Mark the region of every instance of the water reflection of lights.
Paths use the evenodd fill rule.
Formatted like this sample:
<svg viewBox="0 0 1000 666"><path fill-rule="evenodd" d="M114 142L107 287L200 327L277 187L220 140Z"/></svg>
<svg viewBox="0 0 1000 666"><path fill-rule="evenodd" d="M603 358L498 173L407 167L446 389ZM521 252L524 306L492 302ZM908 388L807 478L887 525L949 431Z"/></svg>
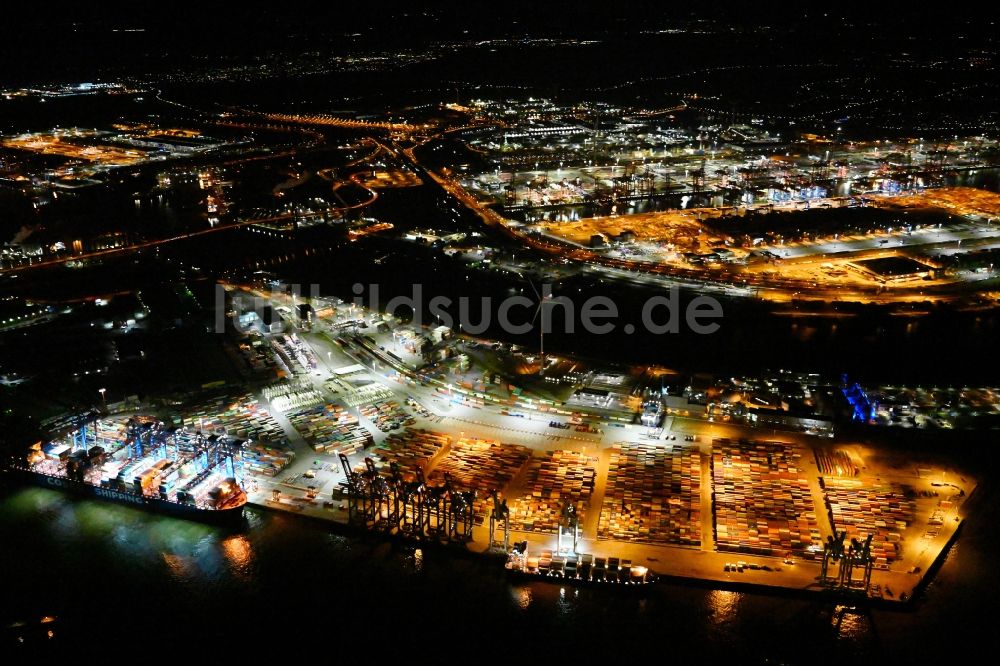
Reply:
<svg viewBox="0 0 1000 666"><path fill-rule="evenodd" d="M186 580L190 577L192 570L191 561L187 558L171 553L163 552L162 556L165 563L169 569L172 577L176 580Z"/></svg>
<svg viewBox="0 0 1000 666"><path fill-rule="evenodd" d="M228 538L222 542L223 552L232 565L240 570L244 569L250 564L252 557L252 548L248 539L242 535L236 535Z"/></svg>
<svg viewBox="0 0 1000 666"><path fill-rule="evenodd" d="M532 593L529 587L524 586L522 587L518 587L512 588L512 595L516 604L521 609L526 611L531 604L533 599L532 597Z"/></svg>
<svg viewBox="0 0 1000 666"><path fill-rule="evenodd" d="M559 597L557 603L557 608L560 615L565 616L569 616L575 613L577 609L578 597L578 590L574 589L568 595L566 587L561 587L559 591Z"/></svg>
<svg viewBox="0 0 1000 666"><path fill-rule="evenodd" d="M717 624L722 623L729 622L735 619L736 613L742 596L740 593L723 590L712 590L708 596L708 600L709 606L712 611L712 621Z"/></svg>
<svg viewBox="0 0 1000 666"><path fill-rule="evenodd" d="M868 615L863 613L859 613L856 608L837 604L831 617L831 623L835 629L838 637L856 639L863 637L870 632L870 619Z"/></svg>
<svg viewBox="0 0 1000 666"><path fill-rule="evenodd" d="M423 564L423 554L422 549L418 548L414 550L413 558L414 570L418 572L422 570Z"/></svg>

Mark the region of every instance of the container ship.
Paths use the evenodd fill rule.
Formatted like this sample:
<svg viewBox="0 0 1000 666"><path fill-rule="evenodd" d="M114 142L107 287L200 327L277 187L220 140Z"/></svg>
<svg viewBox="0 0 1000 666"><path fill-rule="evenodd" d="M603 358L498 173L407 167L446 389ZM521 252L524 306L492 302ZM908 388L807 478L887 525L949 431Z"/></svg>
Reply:
<svg viewBox="0 0 1000 666"><path fill-rule="evenodd" d="M242 520L247 497L243 485L242 454L243 442L225 435L203 436L201 432L169 427L151 417L132 417L125 419L80 419L66 435L47 443L38 442L31 447L23 460L16 460L4 467L5 477L108 501L112 501L187 518L222 523L237 523Z"/></svg>
<svg viewBox="0 0 1000 666"><path fill-rule="evenodd" d="M607 585L642 586L649 585L655 581L655 576L647 567L633 564L630 560L616 557L595 557L587 553L554 554L550 551L542 551L537 555L533 555L528 552L527 542L521 542L515 545L508 554L505 568L510 576L522 579L541 579L556 582L566 582L578 585Z"/></svg>

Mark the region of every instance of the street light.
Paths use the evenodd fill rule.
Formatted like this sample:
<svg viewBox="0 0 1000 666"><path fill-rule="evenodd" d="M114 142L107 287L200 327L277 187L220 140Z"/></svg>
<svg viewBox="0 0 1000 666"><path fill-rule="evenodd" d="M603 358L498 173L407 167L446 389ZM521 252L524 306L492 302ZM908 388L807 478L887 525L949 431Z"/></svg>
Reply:
<svg viewBox="0 0 1000 666"><path fill-rule="evenodd" d="M106 388L101 388L97 391L101 394L102 398L102 403L106 411L107 406L106 399Z"/></svg>

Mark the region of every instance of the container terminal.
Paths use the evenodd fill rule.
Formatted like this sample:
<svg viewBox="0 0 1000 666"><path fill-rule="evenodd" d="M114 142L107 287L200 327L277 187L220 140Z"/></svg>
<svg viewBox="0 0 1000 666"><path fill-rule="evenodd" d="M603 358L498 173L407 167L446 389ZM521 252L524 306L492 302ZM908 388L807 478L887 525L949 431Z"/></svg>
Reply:
<svg viewBox="0 0 1000 666"><path fill-rule="evenodd" d="M281 365L283 381L261 388L258 401L232 400L232 405L254 403L220 421L244 432L283 433L288 455L268 450L247 482L250 503L422 543L443 543L474 552L494 554L516 573L595 584L622 580L623 563L629 563L627 581L639 570L655 577L903 602L913 597L958 533L977 485L976 476L932 456L910 455L859 441L860 432L840 432L836 421L804 409L824 398L863 413L856 418L875 425L879 410L861 387L844 377L828 385L816 375L779 371L776 375L693 382L681 395L663 388L676 383L667 370L617 368L550 354L544 356L429 327L421 330L374 311L346 304L326 306L314 299L315 316L278 336L251 330L240 340L259 357L269 340L290 341L306 358ZM283 299L272 295L280 312Z"/></svg>
<svg viewBox="0 0 1000 666"><path fill-rule="evenodd" d="M657 580L693 580L705 584L874 600L895 605L910 600L958 535L977 481L963 471L859 443L813 424L794 430L760 426L759 419L740 424L718 412L680 409L609 374L588 370L607 387L596 402L588 395L558 404L530 400L514 386L515 400L487 400L460 386L482 361L456 363L449 388L426 371L409 370L416 357L403 344L403 327L380 326L366 345L346 330L337 339L315 329L286 336L300 353L285 363L285 380L210 397L177 408L178 413L139 417L134 414L156 412L139 404L113 405L121 414L91 415L65 426L67 434L32 448L29 465L9 467L44 485L85 490L98 497L203 518L228 514L245 503L263 510L287 512L428 547L437 544L495 558L512 575L572 584L641 586ZM628 423L623 397L641 393ZM489 398L495 387L478 391Z"/></svg>
<svg viewBox="0 0 1000 666"><path fill-rule="evenodd" d="M102 413L60 423L60 434L32 448L28 461L7 468L38 483L203 519L241 514L243 504L310 517L428 547L434 543L494 557L514 575L598 585L673 579L900 602L910 600L958 534L977 483L974 476L936 461L892 452L835 432L835 422L803 409L825 395L839 395L867 422L875 423L878 410L866 392L843 377L840 384L825 385L814 375L780 372L776 377L729 378L724 385L696 380L680 396L664 390L675 381L666 372L606 367L577 359L535 355L430 327L422 330L365 308L313 300L312 314L302 317L294 299L271 295L285 329L279 333L249 325L234 338L232 354L256 375L250 382L190 396L169 413L132 400L106 405Z"/></svg>

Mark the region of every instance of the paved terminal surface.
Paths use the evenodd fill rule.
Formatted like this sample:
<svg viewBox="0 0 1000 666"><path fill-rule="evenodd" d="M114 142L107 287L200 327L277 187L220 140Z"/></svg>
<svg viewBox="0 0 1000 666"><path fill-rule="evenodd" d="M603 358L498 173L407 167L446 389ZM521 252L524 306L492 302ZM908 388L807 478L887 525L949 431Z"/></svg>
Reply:
<svg viewBox="0 0 1000 666"><path fill-rule="evenodd" d="M833 531L814 449L843 451L857 467L856 476L847 476L847 483L909 488L914 514L906 529L899 528L902 556L873 572L873 594L890 602L910 595L959 527L963 503L975 488L975 481L953 470L935 468L858 444L837 442L799 434L677 416L666 418L662 430L601 421L597 433L550 427L549 421L567 419L539 412L513 417L499 405L456 404L438 392L377 369L368 372L369 378L390 387L400 405L411 396L427 411L426 417L406 408L417 422L412 426L447 435L453 440L476 437L529 447L536 457L553 450L577 451L597 457L594 487L588 503L576 552L631 560L634 565L643 565L660 575L801 590L821 590L819 554L814 562L795 555L789 564L783 552L770 556L718 551L715 544L711 465L713 442L720 438L781 442L802 454L800 472L807 481L819 532L823 542ZM700 546L675 546L598 538L598 520L607 489L612 445L625 441L672 448L695 447L700 459ZM296 459L275 478L252 476L249 481L250 500L253 505L347 524L347 502L335 492L346 478L336 456L315 453L277 410L272 410L296 451ZM333 368L367 360L351 355L319 334L307 336L319 359ZM511 531L510 542L527 540L530 554L558 550L556 533ZM475 526L468 548L478 553L490 550L489 519ZM525 492L526 476L523 468L501 491L511 501ZM767 565L771 570L751 569L725 571L727 564ZM363 416L360 423L374 434L377 444L386 437ZM429 476L445 455L437 455L430 463L425 473ZM352 465L359 465L371 449L350 457ZM317 375L314 385L322 389L322 382ZM564 538L564 551L571 540Z"/></svg>

